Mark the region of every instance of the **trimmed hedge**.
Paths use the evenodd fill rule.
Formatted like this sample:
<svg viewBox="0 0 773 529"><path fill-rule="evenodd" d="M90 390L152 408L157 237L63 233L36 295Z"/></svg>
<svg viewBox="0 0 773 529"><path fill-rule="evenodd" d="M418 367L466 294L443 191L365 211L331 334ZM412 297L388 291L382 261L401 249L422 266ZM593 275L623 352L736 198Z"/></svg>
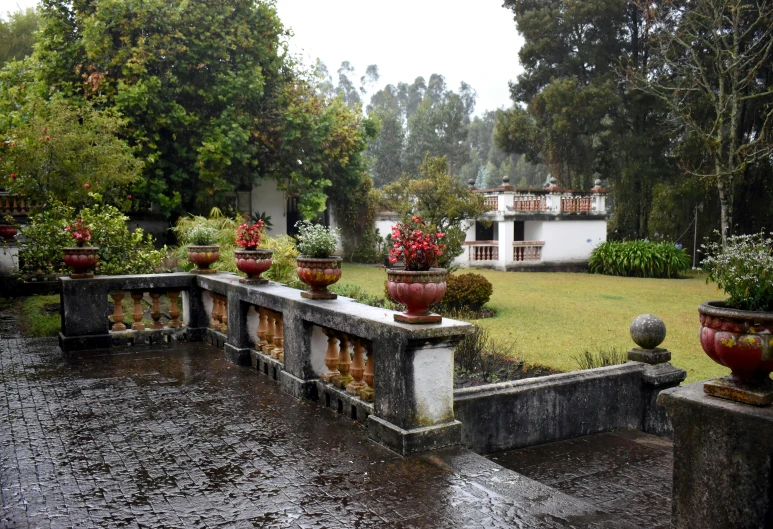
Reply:
<svg viewBox="0 0 773 529"><path fill-rule="evenodd" d="M590 273L618 276L652 278L674 278L690 269L691 261L686 251L673 243L665 242L653 242L642 240L635 241L608 241L601 244L594 249L590 257L589 267Z"/></svg>
<svg viewBox="0 0 773 529"><path fill-rule="evenodd" d="M464 309L477 310L481 309L484 304L488 302L493 292L493 286L485 277L479 274L471 273L464 274L449 274L446 279L447 287L447 292L441 303L444 307L452 309Z"/></svg>

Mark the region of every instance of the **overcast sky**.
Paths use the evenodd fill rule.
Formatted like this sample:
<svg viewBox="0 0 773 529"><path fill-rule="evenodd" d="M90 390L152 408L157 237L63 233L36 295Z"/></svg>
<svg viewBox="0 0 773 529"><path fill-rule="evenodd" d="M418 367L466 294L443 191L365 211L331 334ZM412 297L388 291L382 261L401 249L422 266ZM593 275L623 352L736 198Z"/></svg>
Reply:
<svg viewBox="0 0 773 529"><path fill-rule="evenodd" d="M285 25L293 29L293 50L303 54L311 62L319 57L325 63L333 76L342 61L349 60L361 76L368 64L377 64L381 75L379 87L404 81L410 83L419 75L428 79L433 72L445 75L449 88L456 90L463 79L478 92L476 112L510 105L508 85L521 71L517 56L521 41L515 29L512 12L501 7L502 0L322 0L277 0L278 11ZM36 0L0 0L0 13L36 4Z"/></svg>

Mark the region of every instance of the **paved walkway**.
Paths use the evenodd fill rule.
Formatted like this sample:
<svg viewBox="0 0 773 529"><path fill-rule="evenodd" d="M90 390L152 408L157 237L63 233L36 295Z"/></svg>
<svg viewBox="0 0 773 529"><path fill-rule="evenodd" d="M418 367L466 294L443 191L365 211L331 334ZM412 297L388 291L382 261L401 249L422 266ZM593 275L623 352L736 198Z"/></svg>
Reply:
<svg viewBox="0 0 773 529"><path fill-rule="evenodd" d="M645 529L667 529L671 527L671 496L673 465L673 444L665 439L635 431L623 431L601 434L509 452L491 457L493 461L522 474L613 513Z"/></svg>
<svg viewBox="0 0 773 529"><path fill-rule="evenodd" d="M53 340L8 338L13 326L4 320L0 342L0 484L2 495L0 527L17 528L103 527L108 528L234 527L353 528L479 528L486 527L603 528L634 527L614 516L464 450L450 448L420 457L402 458L368 440L363 426L310 403L302 402L280 393L272 381L252 370L225 363L220 352L200 344L164 350L97 356L65 364Z"/></svg>

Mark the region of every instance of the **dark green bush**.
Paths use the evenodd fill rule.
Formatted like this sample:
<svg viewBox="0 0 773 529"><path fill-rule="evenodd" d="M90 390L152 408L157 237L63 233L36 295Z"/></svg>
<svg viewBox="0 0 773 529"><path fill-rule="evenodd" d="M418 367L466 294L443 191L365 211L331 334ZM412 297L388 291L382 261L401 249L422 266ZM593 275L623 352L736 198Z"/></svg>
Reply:
<svg viewBox="0 0 773 529"><path fill-rule="evenodd" d="M92 237L90 242L99 248L99 264L96 273L107 275L152 273L159 268L167 250L155 250L151 235L145 235L141 229L130 232L126 224L127 218L116 207L98 204L81 210L76 214L73 208L54 203L41 212L31 216L28 225L21 229L25 242L19 249L20 271L21 275L27 277L41 273L46 274L63 274L68 270L63 261L63 247L75 245L64 229L79 217L83 219L90 229Z"/></svg>
<svg viewBox="0 0 773 529"><path fill-rule="evenodd" d="M465 274L449 274L446 279L447 285L447 292L441 303L443 308L448 309L458 309L465 308L473 310L479 310L484 304L488 302L493 291L493 286L486 278L479 274L469 273Z"/></svg>
<svg viewBox="0 0 773 529"><path fill-rule="evenodd" d="M590 257L589 268L591 273L619 276L654 278L674 278L690 269L690 258L684 249L679 245L668 242L653 242L640 240L638 241L608 241L601 244L594 249Z"/></svg>

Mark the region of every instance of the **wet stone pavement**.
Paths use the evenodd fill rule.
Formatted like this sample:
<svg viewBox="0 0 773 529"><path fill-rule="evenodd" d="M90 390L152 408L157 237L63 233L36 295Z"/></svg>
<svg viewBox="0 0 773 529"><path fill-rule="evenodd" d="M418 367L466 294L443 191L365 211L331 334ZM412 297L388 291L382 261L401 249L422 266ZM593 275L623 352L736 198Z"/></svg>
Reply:
<svg viewBox="0 0 773 529"><path fill-rule="evenodd" d="M481 528L485 527L604 528L636 527L619 518L457 447L405 459L368 440L364 427L312 403L299 401L279 392L274 382L250 369L227 364L220 351L198 343L172 349L94 356L69 363L63 361L54 340L13 338L8 331L0 341L0 527L11 528L171 528L226 527L361 528L370 527Z"/></svg>
<svg viewBox="0 0 773 529"><path fill-rule="evenodd" d="M582 499L606 511L618 514L622 518L644 529L666 529L671 527L671 491L673 467L673 444L669 440L635 431L611 432L499 454L489 458L510 469L571 495Z"/></svg>

